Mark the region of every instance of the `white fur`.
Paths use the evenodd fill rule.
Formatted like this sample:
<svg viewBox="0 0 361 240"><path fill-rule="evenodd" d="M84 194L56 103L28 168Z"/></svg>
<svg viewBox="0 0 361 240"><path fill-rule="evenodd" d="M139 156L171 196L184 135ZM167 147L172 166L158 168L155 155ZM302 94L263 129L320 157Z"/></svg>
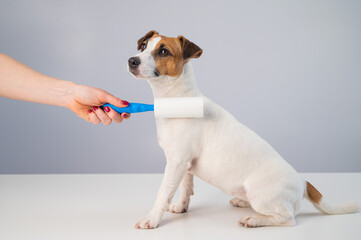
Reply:
<svg viewBox="0 0 361 240"><path fill-rule="evenodd" d="M156 119L159 142L165 153L167 161L164 178L152 211L135 226L142 228L152 228L157 227L164 212L168 209L173 196L177 188L181 185L181 201L171 206L170 210L176 212L183 212L187 209L189 202L189 197L193 191L193 178L189 175L194 175L215 186L227 193L242 200L249 202L256 211L265 215L277 215L277 218L273 219L274 224L288 224L294 221L293 216L298 212L305 188L304 182L290 165L284 161L280 155L266 142L254 132L237 121L233 116L204 96L204 119ZM183 73L170 81L166 76L155 78L149 80L155 98L164 97L193 97L202 96L194 80L191 63L189 62L184 65Z"/></svg>
<svg viewBox="0 0 361 240"><path fill-rule="evenodd" d="M294 216L298 213L305 190L305 181L301 179L295 170L264 140L253 131L237 121L232 115L209 99L204 96L204 118L189 119L184 118L174 119L156 119L157 130L159 143L166 155L167 163L163 179L154 205L150 213L136 224L136 228L154 228L158 226L164 212L168 210L177 213L186 212L190 198L193 193L193 174L236 198L239 200L232 200L234 205L241 206L248 206L248 202L259 215L242 218L239 223L245 226L288 225L295 224ZM167 97L194 97L203 96L199 90L194 79L191 63L188 61L184 66L182 75L174 78L163 76L156 78L147 78L151 86L154 98ZM180 201L170 206L171 201L179 185L181 189ZM145 50L143 54L149 54ZM143 57L142 53L138 55Z"/></svg>
<svg viewBox="0 0 361 240"><path fill-rule="evenodd" d="M146 48L143 52L139 52L136 56L140 58L141 63L139 67L139 75L135 76L137 78L146 79L153 78L154 76L154 72L156 64L153 57L151 53L155 48L158 43L161 39L161 37L155 37L148 42ZM128 69L129 71L129 66Z"/></svg>
<svg viewBox="0 0 361 240"><path fill-rule="evenodd" d="M352 213L356 212L360 210L360 206L358 203L352 202L345 203L341 205L332 205L330 204L322 198L320 202L318 203L316 203L310 200L308 195L309 194L305 193L305 198L311 201L311 202L315 208L322 212L326 214L334 215L335 214L339 214Z"/></svg>

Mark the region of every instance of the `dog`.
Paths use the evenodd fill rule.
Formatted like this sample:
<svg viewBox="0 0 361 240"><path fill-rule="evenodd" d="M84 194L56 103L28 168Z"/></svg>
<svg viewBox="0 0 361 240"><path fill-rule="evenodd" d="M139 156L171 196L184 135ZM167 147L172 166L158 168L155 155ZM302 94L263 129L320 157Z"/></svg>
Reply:
<svg viewBox="0 0 361 240"><path fill-rule="evenodd" d="M163 179L154 205L151 211L135 225L136 228L151 229L158 226L165 211L176 213L183 213L187 211L193 190L193 175L200 178L234 197L230 203L237 207L251 207L259 214L252 216L244 217L239 220L239 224L248 227L275 226L290 226L295 225L295 215L299 212L302 199L306 198L319 210L327 214L344 214L359 211L360 207L357 203L349 203L338 206L334 206L327 203L320 192L310 183L302 179L296 171L264 140L254 132L239 122L228 112L204 96L197 87L194 77L190 59L199 58L202 54L202 49L181 35L176 38L163 36L155 31L151 31L137 41L139 53L128 60L128 69L135 78L147 80L152 88L154 98L171 97L204 97L204 118L190 118L156 119L157 133L160 146L164 150L167 162ZM172 198L180 185L180 198L178 202L171 204Z"/></svg>

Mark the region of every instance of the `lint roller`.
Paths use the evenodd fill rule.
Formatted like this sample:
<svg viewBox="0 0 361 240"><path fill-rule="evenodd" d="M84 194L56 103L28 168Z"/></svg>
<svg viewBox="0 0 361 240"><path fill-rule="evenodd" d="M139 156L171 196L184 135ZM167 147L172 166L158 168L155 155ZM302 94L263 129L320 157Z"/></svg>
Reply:
<svg viewBox="0 0 361 240"><path fill-rule="evenodd" d="M120 108L108 103L102 107L108 106L120 114L124 112L129 113L137 113L142 112L153 111L156 118L203 118L203 97L183 97L179 98L173 97L175 98L157 98L154 100L154 104L133 103L129 103L128 107Z"/></svg>

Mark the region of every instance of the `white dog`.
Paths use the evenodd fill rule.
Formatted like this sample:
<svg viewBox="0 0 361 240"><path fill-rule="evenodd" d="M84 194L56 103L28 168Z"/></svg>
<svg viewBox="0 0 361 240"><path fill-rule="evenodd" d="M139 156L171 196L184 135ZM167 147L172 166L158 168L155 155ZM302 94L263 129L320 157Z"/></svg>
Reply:
<svg viewBox="0 0 361 240"><path fill-rule="evenodd" d="M299 212L301 201L304 196L311 201L316 208L325 213L332 214L352 213L359 210L359 206L355 203L351 203L340 206L331 206L323 198L321 194L308 182L304 181L290 165L264 140L251 130L237 121L231 114L204 96L204 118L156 119L158 140L165 153L167 161L163 180L158 193L153 209L134 226L138 228L154 228L158 226L165 211L169 210L175 213L182 213L187 211L190 200L190 195L193 195L193 179L194 175L219 188L223 191L235 197L229 202L238 207L251 207L259 214L252 216L241 218L239 223L247 227L254 227L276 225L284 225L289 226L295 224L295 215ZM168 97L196 97L203 96L199 90L194 79L190 59L201 57L202 51L199 47L182 36L171 38L159 35L156 31L151 31L138 41L138 47L139 53L128 60L129 70L136 78L149 80L155 98ZM180 198L179 202L169 205L179 185L181 187Z"/></svg>

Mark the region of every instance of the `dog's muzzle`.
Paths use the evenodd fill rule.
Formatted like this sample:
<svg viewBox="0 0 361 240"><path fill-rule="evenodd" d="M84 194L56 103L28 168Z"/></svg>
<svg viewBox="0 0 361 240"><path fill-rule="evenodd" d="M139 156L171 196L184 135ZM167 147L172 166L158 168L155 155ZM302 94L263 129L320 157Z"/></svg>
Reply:
<svg viewBox="0 0 361 240"><path fill-rule="evenodd" d="M139 57L131 57L130 59L129 57L128 64L130 69L134 70L140 65L141 61Z"/></svg>

